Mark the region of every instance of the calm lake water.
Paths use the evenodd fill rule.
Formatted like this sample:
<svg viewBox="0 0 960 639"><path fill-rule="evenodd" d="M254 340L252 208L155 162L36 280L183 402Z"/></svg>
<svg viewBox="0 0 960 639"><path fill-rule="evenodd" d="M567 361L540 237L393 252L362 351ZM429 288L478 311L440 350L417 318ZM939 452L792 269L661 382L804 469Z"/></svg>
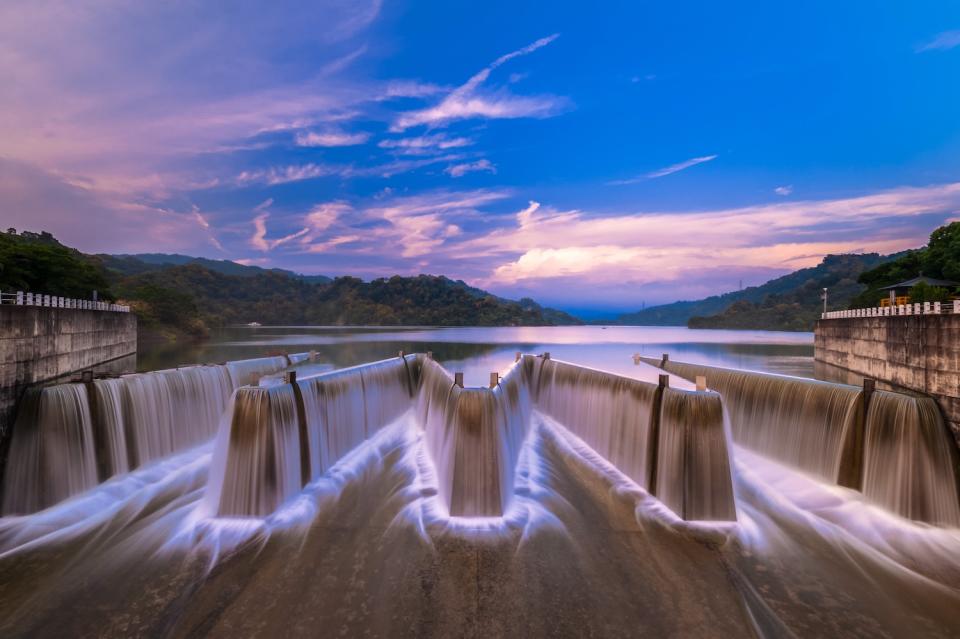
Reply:
<svg viewBox="0 0 960 639"><path fill-rule="evenodd" d="M809 377L813 376L813 333L757 331L695 330L679 327L611 327L589 326L565 327L458 327L444 328L412 327L330 327L288 326L284 327L231 327L217 332L205 343L141 347L136 368L142 371L173 367L186 364L217 362L291 352L318 351L322 367L339 368L394 356L401 350L409 353L429 351L450 370L464 372L466 385L487 385L490 371L504 372L514 360L515 352L538 353L549 351L553 357L630 376L639 376L631 358L634 353L657 357L666 352L674 360Z"/></svg>

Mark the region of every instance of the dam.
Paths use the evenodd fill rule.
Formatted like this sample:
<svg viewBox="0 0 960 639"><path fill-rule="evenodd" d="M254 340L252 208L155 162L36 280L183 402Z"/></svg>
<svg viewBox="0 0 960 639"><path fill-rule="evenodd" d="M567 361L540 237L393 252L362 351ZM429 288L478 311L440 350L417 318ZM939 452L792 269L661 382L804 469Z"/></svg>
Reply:
<svg viewBox="0 0 960 639"><path fill-rule="evenodd" d="M349 636L667 635L672 636L904 636L922 627L926 636L956 636L960 598L960 508L956 485L956 449L940 414L922 397L860 387L639 357L629 377L556 359L548 353L515 355L482 386L466 386L462 375L428 353L404 354L329 372L310 352L279 355L44 386L26 394L14 428L0 509L0 631L5 636L229 636L316 635L318 627Z"/></svg>

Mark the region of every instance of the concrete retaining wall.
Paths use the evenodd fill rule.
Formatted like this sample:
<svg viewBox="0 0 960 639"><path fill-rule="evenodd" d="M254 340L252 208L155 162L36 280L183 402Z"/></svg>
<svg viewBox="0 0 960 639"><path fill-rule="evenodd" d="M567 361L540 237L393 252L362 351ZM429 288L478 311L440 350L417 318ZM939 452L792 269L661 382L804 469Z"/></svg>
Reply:
<svg viewBox="0 0 960 639"><path fill-rule="evenodd" d="M134 370L137 345L137 317L131 313L25 306L2 305L0 309L0 469L3 464L3 454L13 420L16 402L26 387L58 379L75 372L93 368L98 371L123 372ZM117 362L122 362L121 370L117 371Z"/></svg>
<svg viewBox="0 0 960 639"><path fill-rule="evenodd" d="M815 361L860 375L875 378L882 384L916 391L932 396L939 404L960 446L960 315L929 315L818 320L815 330Z"/></svg>

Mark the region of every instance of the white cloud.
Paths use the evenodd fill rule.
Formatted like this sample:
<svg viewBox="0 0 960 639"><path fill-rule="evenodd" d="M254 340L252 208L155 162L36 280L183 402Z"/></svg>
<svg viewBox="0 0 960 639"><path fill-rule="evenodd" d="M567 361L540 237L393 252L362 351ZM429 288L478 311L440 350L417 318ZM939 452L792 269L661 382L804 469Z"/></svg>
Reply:
<svg viewBox="0 0 960 639"><path fill-rule="evenodd" d="M335 147L359 145L364 143L369 139L370 135L364 132L350 133L339 131L315 132L301 132L296 135L295 142L297 146L308 147Z"/></svg>
<svg viewBox="0 0 960 639"><path fill-rule="evenodd" d="M949 50L960 46L960 30L953 30L940 33L932 40L916 48L917 53L935 50Z"/></svg>
<svg viewBox="0 0 960 639"><path fill-rule="evenodd" d="M451 165L443 171L452 177L457 178L471 172L485 172L496 173L496 168L488 159L481 159L473 162Z"/></svg>
<svg viewBox="0 0 960 639"><path fill-rule="evenodd" d="M470 78L466 83L450 92L439 104L428 108L403 114L393 124L390 131L399 132L420 125L443 126L454 120L478 118L494 119L498 118L547 117L554 115L565 107L568 101L554 96L520 97L501 91L493 94L481 95L476 91L489 77L492 71L514 58L529 54L553 42L560 34L555 34L538 40L527 46L497 58L494 62Z"/></svg>
<svg viewBox="0 0 960 639"><path fill-rule="evenodd" d="M918 188L905 187L857 197L776 203L710 211L641 213L617 215L592 215L577 211L557 211L533 204L517 215L517 226L495 229L448 247L461 261L503 259L488 277L474 281L479 285L512 285L524 280L544 284L552 279L576 276L584 283L601 282L607 285L643 284L708 276L713 271L732 268L779 269L783 271L814 265L827 253L871 251L892 252L922 244L928 229L916 229L909 219L924 215L947 214L960 208L960 183Z"/></svg>
<svg viewBox="0 0 960 639"><path fill-rule="evenodd" d="M793 192L793 185L782 185L784 186L779 186L774 189L774 191L777 195L786 196L790 196Z"/></svg>

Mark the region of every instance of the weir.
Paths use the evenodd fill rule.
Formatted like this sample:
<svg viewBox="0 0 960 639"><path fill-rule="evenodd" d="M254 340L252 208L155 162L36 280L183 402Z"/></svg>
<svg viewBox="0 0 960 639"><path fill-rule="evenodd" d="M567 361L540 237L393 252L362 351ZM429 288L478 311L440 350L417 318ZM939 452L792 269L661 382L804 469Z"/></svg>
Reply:
<svg viewBox="0 0 960 639"><path fill-rule="evenodd" d="M22 400L13 429L9 458L3 477L2 515L22 515L44 509L110 478L211 439L216 433L220 418L235 387L291 365L287 357L281 356L159 371L29 389Z"/></svg>
<svg viewBox="0 0 960 639"><path fill-rule="evenodd" d="M315 478L382 427L406 414L422 429L426 451L436 471L439 496L451 517L502 517L511 502L518 457L531 426L531 412L539 409L579 436L641 486L650 491L682 518L705 520L735 520L736 516L721 399L717 394L676 390L540 357L522 356L502 378L491 376L491 388L464 388L461 381L429 357L415 354L267 388L240 388L233 397L233 408L218 439L207 499L211 510L221 516L265 516L300 490L304 477L302 460L309 459L310 477ZM298 423L308 430L306 437L297 434Z"/></svg>
<svg viewBox="0 0 960 639"><path fill-rule="evenodd" d="M846 385L761 373L741 371L642 357L638 359L690 380L705 376L708 387L721 393L730 417L734 442L833 483L859 490L872 501L904 517L939 525L960 526L960 499L958 495L957 450L936 404L931 398Z"/></svg>

